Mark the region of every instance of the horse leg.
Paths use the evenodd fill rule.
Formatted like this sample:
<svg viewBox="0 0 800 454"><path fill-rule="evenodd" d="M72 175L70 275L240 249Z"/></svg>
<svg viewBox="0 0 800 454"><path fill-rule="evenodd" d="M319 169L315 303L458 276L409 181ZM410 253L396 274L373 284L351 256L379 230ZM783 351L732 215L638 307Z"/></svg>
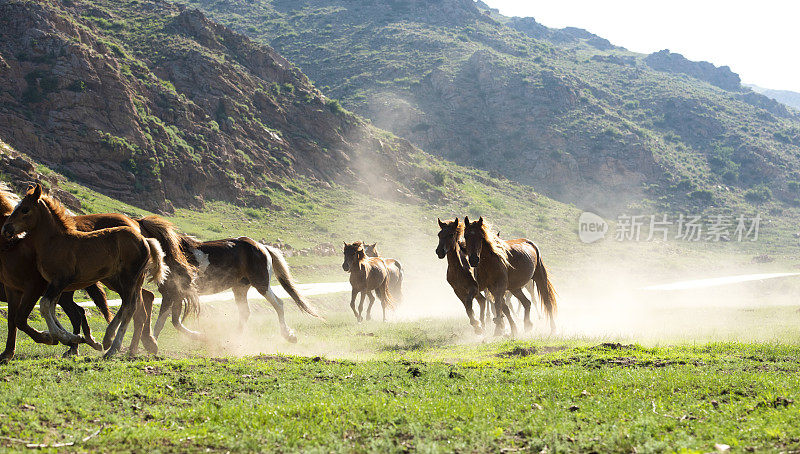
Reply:
<svg viewBox="0 0 800 454"><path fill-rule="evenodd" d="M129 349L129 356L135 356L138 352L139 341L141 341L147 351L152 354L156 354L158 350L157 342L153 337L150 328L152 307L154 299L154 294L147 290L142 289L140 294L137 298L138 302L134 311L133 317L134 329Z"/></svg>
<svg viewBox="0 0 800 454"><path fill-rule="evenodd" d="M58 341L48 332L42 332L35 329L28 324L28 319L35 305L42 293L42 289L38 286L27 288L22 294L17 307L18 310L16 315L15 324L17 328L25 333L36 342L49 345L57 345Z"/></svg>
<svg viewBox="0 0 800 454"><path fill-rule="evenodd" d="M121 293L122 303L120 309L112 321L112 325L116 322L117 326L116 333L110 347L103 357L107 359L118 353L121 348L128 325L136 309L137 304L142 304L137 300L141 295L141 286L142 276L135 285L120 286L128 291Z"/></svg>
<svg viewBox="0 0 800 454"><path fill-rule="evenodd" d="M511 315L511 311L505 301L504 297L506 292L505 289L496 289L491 293L495 301L495 306L498 311L502 311L502 313L508 320L511 332L512 339L513 338L517 337L517 330L516 325ZM497 317L500 318L502 324L502 317Z"/></svg>
<svg viewBox="0 0 800 454"><path fill-rule="evenodd" d="M62 293L58 301L58 305L60 305L70 320L73 328L73 334L77 335L81 333L81 328L84 327L84 331L86 343L95 348L101 347L92 337L86 320L85 311L82 307L75 303L73 297L75 293L71 291ZM62 355L63 357L76 356L78 353L78 343L69 345L69 349Z"/></svg>
<svg viewBox="0 0 800 454"><path fill-rule="evenodd" d="M157 318L154 329L154 337L157 339L159 336L165 325L167 318L170 314L173 306L176 302L173 297L170 293L162 293L162 301L158 317ZM176 303L180 304L180 300Z"/></svg>
<svg viewBox="0 0 800 454"><path fill-rule="evenodd" d="M237 306L239 311L239 328L240 332L243 330L250 316L250 312L249 305L247 299L247 293L249 289L249 286L237 286L232 288Z"/></svg>
<svg viewBox="0 0 800 454"><path fill-rule="evenodd" d="M294 330L287 326L286 322L285 322L284 307L283 301L277 297L267 282L266 284L259 285L256 288L270 303L277 313L282 336L290 343L296 343L297 339Z"/></svg>
<svg viewBox="0 0 800 454"><path fill-rule="evenodd" d="M367 321L371 320L371 310L373 306L375 299L375 295L374 297L373 292L367 292L367 296L369 299L369 303L367 309L366 319ZM363 303L363 298L362 301Z"/></svg>
<svg viewBox="0 0 800 454"><path fill-rule="evenodd" d="M524 309L524 329L526 332L531 330L534 327L530 319L531 306L531 302L524 293L522 289L517 289L512 291L513 295L517 298Z"/></svg>
<svg viewBox="0 0 800 454"><path fill-rule="evenodd" d="M69 345L84 342L86 341L80 336L67 332L58 322L55 316L55 306L57 301L66 285L59 283L54 283L50 282L40 302L40 312L45 319L50 334L62 343Z"/></svg>
<svg viewBox="0 0 800 454"><path fill-rule="evenodd" d="M354 288L351 292L351 299L350 306L358 322L361 322L361 316L357 311L355 305L355 301L359 291Z"/></svg>
<svg viewBox="0 0 800 454"><path fill-rule="evenodd" d="M172 306L172 314L171 321L174 327L181 333L195 340L200 340L204 338L202 333L190 329L183 324L183 321L181 316L184 308L181 291L172 290L168 290L167 293L162 293L165 299L167 294L175 301ZM196 298L196 295L189 295L188 298ZM184 319L187 314L183 313ZM164 300L162 297L162 306ZM245 292L245 298L246 296L246 290Z"/></svg>
<svg viewBox="0 0 800 454"><path fill-rule="evenodd" d="M474 298L478 301L480 309L480 319L479 317L480 325L480 334L484 333L489 317L488 312L491 310L487 306L487 301L485 297L481 293L476 291Z"/></svg>
<svg viewBox="0 0 800 454"><path fill-rule="evenodd" d="M366 295L370 292L366 291L363 291L365 292L361 292L360 302L358 308L358 320L360 323L363 319L362 317L363 311L363 307Z"/></svg>
<svg viewBox="0 0 800 454"><path fill-rule="evenodd" d="M476 291L472 291L462 295L461 300L464 306L472 327L474 328L474 332L479 335L482 334L483 330L479 321L475 319L473 307L473 300L475 297ZM482 305L479 301L481 314L480 312L481 321L483 320L483 315L485 307L485 299Z"/></svg>
<svg viewBox="0 0 800 454"><path fill-rule="evenodd" d="M6 290L5 293L8 304L7 325L8 326L7 333L6 346L4 350L0 355L0 364L6 363L12 359L15 352L17 328L15 324L16 316L20 298L17 292Z"/></svg>

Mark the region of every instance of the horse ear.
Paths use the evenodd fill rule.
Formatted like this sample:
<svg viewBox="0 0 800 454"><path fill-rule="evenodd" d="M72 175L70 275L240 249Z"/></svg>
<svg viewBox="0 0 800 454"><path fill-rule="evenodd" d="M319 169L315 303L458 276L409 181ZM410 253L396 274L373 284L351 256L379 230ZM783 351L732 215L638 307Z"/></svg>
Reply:
<svg viewBox="0 0 800 454"><path fill-rule="evenodd" d="M482 215L477 222L479 226L482 226L483 224L483 220Z"/></svg>
<svg viewBox="0 0 800 454"><path fill-rule="evenodd" d="M371 247L372 248L374 249L377 245L377 242L376 242L372 244Z"/></svg>
<svg viewBox="0 0 800 454"><path fill-rule="evenodd" d="M445 225L437 216L437 221L440 228L440 229L445 227L446 223Z"/></svg>
<svg viewBox="0 0 800 454"><path fill-rule="evenodd" d="M346 248L347 244L344 240L343 243L343 247Z"/></svg>
<svg viewBox="0 0 800 454"><path fill-rule="evenodd" d="M42 193L42 187L41 185L37 183L34 190L33 191L32 196L33 194L34 198L38 199L41 197Z"/></svg>
<svg viewBox="0 0 800 454"><path fill-rule="evenodd" d="M457 216L454 221L454 224L457 226L459 223L459 219Z"/></svg>
<svg viewBox="0 0 800 454"><path fill-rule="evenodd" d="M465 225L467 225L467 227L470 223L468 216L465 216L464 221Z"/></svg>

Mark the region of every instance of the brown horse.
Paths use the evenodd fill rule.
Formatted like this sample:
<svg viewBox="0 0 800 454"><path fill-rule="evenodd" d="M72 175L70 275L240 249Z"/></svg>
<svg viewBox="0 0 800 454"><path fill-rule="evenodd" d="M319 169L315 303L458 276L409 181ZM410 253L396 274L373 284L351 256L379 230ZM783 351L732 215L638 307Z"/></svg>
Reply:
<svg viewBox="0 0 800 454"><path fill-rule="evenodd" d="M165 254L164 260L170 271L165 281L159 284L158 288L162 295L162 308L165 301L170 306L174 300L180 302L185 301L190 311L198 312L198 299L194 281L197 275L197 269L188 262L181 248L180 238L173 224L159 216L153 215L136 219L116 213L81 215L74 218L77 229L85 232L115 227L129 227L147 238L153 238L157 240ZM197 338L200 334L185 327L179 320L176 327L179 331L192 337ZM151 307L154 295L149 291L143 288L142 292L145 305ZM131 355L136 352L140 332L138 328L131 343ZM138 311L134 316L134 320L138 322ZM149 310L146 324L150 324Z"/></svg>
<svg viewBox="0 0 800 454"><path fill-rule="evenodd" d="M0 362L6 362L14 357L17 329L21 330L30 336L35 342L53 345L57 343L49 333L43 333L31 327L28 323L29 314L48 285L37 269L35 251L29 238L18 238L8 239L0 237L0 279L3 298L8 304L8 312L7 316L8 328L5 350L0 354ZM68 316L73 327L73 334L79 334L83 328L85 341L94 348L102 350L102 345L96 342L92 336L86 317L85 310L73 301L73 292L64 292L57 302ZM3 184L0 184L0 226L13 211L20 199ZM96 284L84 288L108 322L111 318L104 291ZM77 354L78 344L71 344L64 356Z"/></svg>
<svg viewBox="0 0 800 454"><path fill-rule="evenodd" d="M366 316L367 321L371 319L371 309L374 302L373 290L377 295L381 302L383 313L383 321L386 322L386 307L394 308L394 301L389 288L389 274L386 264L381 258L373 257L367 257L362 242L358 241L353 243L344 243L344 260L342 266L343 270L350 273L351 293L351 300L350 305L358 322L362 321L363 306L365 297L369 296L370 302ZM361 292L361 297L358 312L355 307L355 298Z"/></svg>
<svg viewBox="0 0 800 454"><path fill-rule="evenodd" d="M365 254L369 257L379 257L383 259L389 273L389 291L396 302L401 303L403 299L402 286L404 276L402 266L398 260L390 258L385 258L381 257L377 249L377 242L372 244L367 244L362 242L364 245Z"/></svg>
<svg viewBox="0 0 800 454"><path fill-rule="evenodd" d="M469 264L475 269L475 275L479 290L487 289L494 299L495 314L504 314L508 320L512 331L512 335L516 335L516 326L504 299L505 292L510 291L522 304L525 310L524 321L526 331L533 327L530 318L531 302L521 290L531 279L535 283L540 298L550 322L551 332L555 332L554 314L556 310L555 292L548 278L546 269L542 262L541 255L537 246L531 241L524 239L505 241L492 232L491 227L481 218L471 224L466 216L464 235ZM502 333L502 316L496 316L495 321L495 336Z"/></svg>
<svg viewBox="0 0 800 454"><path fill-rule="evenodd" d="M436 254L440 259L447 258L447 266L446 278L456 295L463 304L476 334L482 334L485 328L486 306L486 299L478 290L478 285L471 271L464 251L463 236L464 225L457 218L451 222L443 222L437 218L440 229L438 234L439 243L436 249ZM473 299L477 299L480 307L480 320L475 319L473 308Z"/></svg>
<svg viewBox="0 0 800 454"><path fill-rule="evenodd" d="M41 274L49 283L40 302L40 311L45 319L50 335L61 341L69 344L79 342L83 339L64 330L55 320L54 303L63 291L83 288L99 281L119 292L122 298L122 304L106 331L102 345L108 349L105 356L110 357L119 351L130 319L136 307L142 301L141 288L147 274L157 283L162 283L169 270L163 262L164 255L158 242L153 239L146 239L129 227L120 227L90 232L82 232L76 229L75 222L60 203L43 193L39 184L31 187L2 227L2 234L8 239L24 232L31 237L36 253L36 264ZM146 348L151 351L157 351L157 344L150 331L150 326L145 326L143 337Z"/></svg>
<svg viewBox="0 0 800 454"><path fill-rule="evenodd" d="M283 302L271 289L270 280L273 272L280 284L303 312L321 319L316 310L305 301L298 292L283 254L277 249L259 243L247 237L201 242L190 236L180 236L180 247L189 262L200 270L196 283L199 293L212 295L232 288L239 311L239 328L243 329L250 315L247 293L251 286L264 296L277 312L282 336L290 342L296 342L297 338L293 330L287 326L284 315ZM171 310L173 324L180 323L182 306L180 299L170 300L164 297L155 328L156 337L161 331Z"/></svg>

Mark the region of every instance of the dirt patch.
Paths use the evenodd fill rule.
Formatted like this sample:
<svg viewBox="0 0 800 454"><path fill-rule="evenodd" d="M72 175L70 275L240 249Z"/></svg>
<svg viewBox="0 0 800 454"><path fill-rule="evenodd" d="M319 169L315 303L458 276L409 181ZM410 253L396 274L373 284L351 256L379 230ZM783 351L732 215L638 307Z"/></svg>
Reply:
<svg viewBox="0 0 800 454"><path fill-rule="evenodd" d="M619 343L611 343L607 342L592 347L589 349L594 350L612 350L629 349L634 348L634 345L627 344L627 345Z"/></svg>
<svg viewBox="0 0 800 454"><path fill-rule="evenodd" d="M525 357L537 354L546 354L561 351L568 348L564 346L529 347L515 346L513 349L495 354L499 357Z"/></svg>

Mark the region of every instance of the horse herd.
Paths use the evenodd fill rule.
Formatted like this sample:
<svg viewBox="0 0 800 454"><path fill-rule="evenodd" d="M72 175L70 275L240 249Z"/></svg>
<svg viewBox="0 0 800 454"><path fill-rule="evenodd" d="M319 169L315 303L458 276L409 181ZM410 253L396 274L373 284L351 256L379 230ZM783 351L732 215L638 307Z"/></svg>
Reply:
<svg viewBox="0 0 800 454"><path fill-rule="evenodd" d="M294 331L286 324L282 302L269 286L272 274L304 313L322 318L299 294L281 250L244 237L203 242L177 232L172 224L156 215L137 219L115 213L74 216L37 184L30 187L21 199L3 185L0 189L0 297L8 303L8 332L5 350L0 355L0 363L10 360L14 355L18 328L38 343L70 346L65 355L77 354L78 344L85 343L110 357L119 352L131 318L134 326L129 353L136 354L140 340L148 353L158 352L157 338L169 316L177 330L196 339L202 335L182 325L183 315L199 311L199 296L232 289L239 313L239 328L243 328L250 315L246 292L253 286L277 311L281 335L291 343L297 340ZM533 283L554 331L555 296L537 246L525 239L503 241L480 219L473 222L439 221L439 243L435 254L448 260L447 280L462 303L477 334L483 332L490 316L486 302L492 300L496 336L504 331L504 316L515 336L517 329L504 296L507 292L515 296L525 309L524 320L526 330L532 326L530 319L531 302L521 290L526 286L532 296ZM344 244L343 270L349 272L352 289L350 306L358 322L362 321L364 299L370 298L365 319L369 320L376 293L386 321L386 310L402 299L403 268L398 260L380 257L375 245L358 242ZM83 288L109 323L101 344L93 338L84 309L73 301L74 292ZM150 329L154 294L142 287L147 278L157 285L163 301L154 328ZM39 331L28 325L28 318L38 300L48 331ZM121 307L112 319L101 283L121 296ZM60 305L72 323L72 332L67 331L55 316L55 304ZM480 319L476 319L471 306L476 298L480 307ZM354 301L360 292L361 300L357 311Z"/></svg>

